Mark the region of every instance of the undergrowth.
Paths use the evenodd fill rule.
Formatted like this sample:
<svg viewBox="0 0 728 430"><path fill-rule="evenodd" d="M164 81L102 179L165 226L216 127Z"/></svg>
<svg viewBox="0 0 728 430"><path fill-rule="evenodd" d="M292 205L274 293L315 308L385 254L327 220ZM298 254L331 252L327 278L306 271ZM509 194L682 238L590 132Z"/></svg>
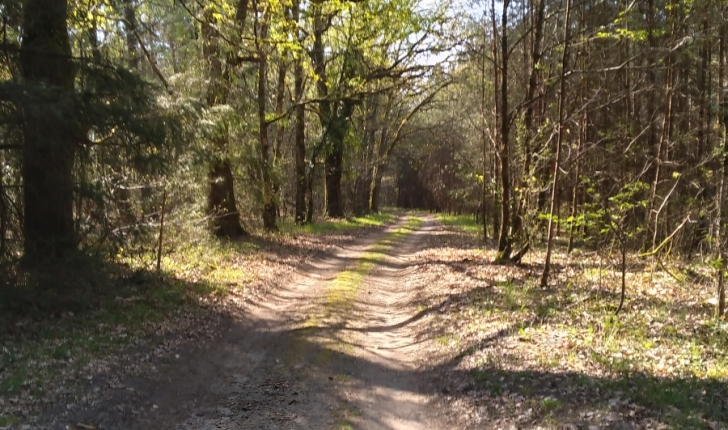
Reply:
<svg viewBox="0 0 728 430"><path fill-rule="evenodd" d="M300 227L284 224L280 234L261 234L244 241L218 241L197 228L177 231L166 239L160 272L156 270L156 252L126 255L123 249L111 262L83 257L82 261L66 263L40 274L31 273L13 286L0 287L0 405L5 405L0 416L0 427L27 420L42 403L81 384L92 375L111 371L128 350L152 350L164 345L158 354L167 354L174 344L170 339L205 337L225 310L226 296L242 298L255 293L256 285L266 280L277 279L323 243L350 240L353 234L364 228L381 227L395 218L391 213L323 223Z"/></svg>
<svg viewBox="0 0 728 430"><path fill-rule="evenodd" d="M350 217L338 219L332 219L328 218L314 223L301 225L296 224L288 220L281 223L279 228L282 233L291 234L299 234L304 233L315 234L344 232L366 227L381 227L395 220L398 216L393 212L388 212L384 213L376 213L361 217Z"/></svg>
<svg viewBox="0 0 728 430"><path fill-rule="evenodd" d="M434 262L425 266L431 274L459 287L450 292L447 311L437 317L433 327L438 335L438 344L456 356L452 365L469 373L469 382L464 390L477 398L481 392L489 399L487 408L491 419L509 417L516 404L532 404L528 424L550 425L550 420L601 425L617 420L655 428L720 428L728 419L728 324L713 317L713 308L707 303L712 293L712 286L677 280L661 268L652 267L631 255L627 274L628 300L622 314L615 316L621 274L615 261L598 253L579 252L572 256L557 248L555 256L555 286L547 289L539 288L542 256L538 251L530 254L522 266L492 265L496 250L481 248L480 234L463 227L471 225L470 219L464 217L440 216L445 229L439 242L420 256ZM440 303L444 298L436 296L429 305ZM451 337L457 341L439 342L445 336ZM671 270L680 273L678 265Z"/></svg>
<svg viewBox="0 0 728 430"><path fill-rule="evenodd" d="M483 228L482 224L478 224L473 216L469 215L457 215L440 213L436 215L436 219L440 222L447 225L452 226L465 233L473 235L483 235Z"/></svg>

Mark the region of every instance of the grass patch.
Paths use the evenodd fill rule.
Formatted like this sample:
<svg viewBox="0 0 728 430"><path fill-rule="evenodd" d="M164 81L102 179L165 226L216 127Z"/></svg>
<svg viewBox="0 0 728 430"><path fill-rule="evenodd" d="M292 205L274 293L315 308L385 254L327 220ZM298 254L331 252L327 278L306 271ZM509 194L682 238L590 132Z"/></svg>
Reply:
<svg viewBox="0 0 728 430"><path fill-rule="evenodd" d="M338 219L326 219L312 223L313 224L298 225L290 221L285 221L279 224L280 231L285 234L311 234L340 233L368 227L381 227L394 221L398 216L393 213L377 213L361 217L350 217Z"/></svg>
<svg viewBox="0 0 728 430"><path fill-rule="evenodd" d="M549 414L562 408L563 408L563 402L555 398L551 397L547 397L541 400L541 406L546 413Z"/></svg>
<svg viewBox="0 0 728 430"><path fill-rule="evenodd" d="M476 222L472 215L460 215L442 214L443 213L435 215L437 220L444 225L454 227L463 232L473 236L482 236L483 232L483 228L482 224Z"/></svg>
<svg viewBox="0 0 728 430"><path fill-rule="evenodd" d="M18 423L19 421L17 418L11 415L0 415L0 427L8 427Z"/></svg>
<svg viewBox="0 0 728 430"><path fill-rule="evenodd" d="M334 413L338 420L337 425L336 424L338 430L354 430L356 427L356 423L363 415L362 411L352 406L348 406L344 405L339 407Z"/></svg>
<svg viewBox="0 0 728 430"><path fill-rule="evenodd" d="M6 395L11 394L15 394L19 392L25 383L27 372L26 368L21 367L21 368L14 369L14 371L8 373L0 382L0 395L4 394Z"/></svg>
<svg viewBox="0 0 728 430"><path fill-rule="evenodd" d="M377 265L384 260L389 252L408 235L413 231L419 229L424 221L417 217L409 217L403 225L389 232L381 239L371 246L359 256L350 268L339 273L334 279L327 283L323 306L314 313L318 315L309 316L302 326L314 330L346 318L348 313L354 305L356 296L363 285L366 278ZM319 340L310 341L301 337L294 339L292 349L297 352L289 358L293 361L311 351L312 344L318 343L321 348L314 359L315 362L321 365L328 363L332 357L331 351L336 351L349 355L353 354L353 346L347 342L347 335L340 332L336 340L327 344Z"/></svg>
<svg viewBox="0 0 728 430"><path fill-rule="evenodd" d="M353 267L342 272L327 285L326 304L329 312L335 310L339 312L346 310L353 304L354 298L364 280L376 265L384 260L388 252L392 250L395 244L422 225L423 219L416 217L409 217L405 225L386 234L384 238L373 245L359 257Z"/></svg>

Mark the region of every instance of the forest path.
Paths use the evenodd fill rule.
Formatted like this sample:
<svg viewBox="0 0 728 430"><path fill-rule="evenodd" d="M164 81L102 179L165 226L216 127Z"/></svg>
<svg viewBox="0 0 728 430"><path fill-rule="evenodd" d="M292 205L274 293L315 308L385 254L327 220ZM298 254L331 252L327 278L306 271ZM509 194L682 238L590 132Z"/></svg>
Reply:
<svg viewBox="0 0 728 430"><path fill-rule="evenodd" d="M412 257L436 223L433 218L402 217L384 232L369 236L327 258L314 262L285 285L272 292L264 302L249 306L240 319L230 324L228 333L200 353L187 358L161 374L155 384L145 383L136 390L150 390L146 396L155 409L122 428L156 428L201 430L224 429L307 429L418 430L446 428L437 422L431 388L419 367L425 342L422 338L424 327L418 325L416 302L420 292L408 287L407 277L416 263Z"/></svg>

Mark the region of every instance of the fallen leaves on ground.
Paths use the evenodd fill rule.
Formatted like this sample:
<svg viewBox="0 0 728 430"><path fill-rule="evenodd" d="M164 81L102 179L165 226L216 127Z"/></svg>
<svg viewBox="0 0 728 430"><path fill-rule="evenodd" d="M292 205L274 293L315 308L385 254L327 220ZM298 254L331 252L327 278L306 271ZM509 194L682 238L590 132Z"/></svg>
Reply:
<svg viewBox="0 0 728 430"><path fill-rule="evenodd" d="M223 243L204 240L198 243L180 244L163 259L163 274L148 273L140 263L129 258L117 280L120 295L90 311L78 314L63 312L57 318L19 321L0 340L0 427L31 424L35 428L43 428L79 410L106 400L117 390L132 390L123 383L131 377L159 373L159 367L174 363L183 355L222 335L221 328L229 318L241 314L248 303L261 300L272 287L279 284L314 256L347 244L381 226L374 223L360 228L334 229L329 232L294 231L276 235L262 234L248 242ZM132 405L127 409L138 412L144 408Z"/></svg>
<svg viewBox="0 0 728 430"><path fill-rule="evenodd" d="M427 244L417 256L414 279L428 293L419 307L430 314L430 329L447 406L454 420L476 428L548 428L601 429L726 428L728 409L728 326L711 318L712 309L705 304L712 292L708 285L680 283L662 270L633 264L627 273L628 301L620 317L613 316L619 297L620 273L615 263L601 260L595 252L571 256L555 254L551 288L539 288L542 256L539 250L529 255L523 265L494 265L495 250L486 249L473 234L451 225L432 233Z"/></svg>

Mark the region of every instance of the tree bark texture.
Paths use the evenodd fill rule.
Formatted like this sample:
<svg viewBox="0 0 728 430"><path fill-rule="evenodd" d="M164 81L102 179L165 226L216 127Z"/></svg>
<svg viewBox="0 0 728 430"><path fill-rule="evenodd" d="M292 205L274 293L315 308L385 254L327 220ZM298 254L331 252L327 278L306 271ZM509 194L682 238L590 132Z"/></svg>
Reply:
<svg viewBox="0 0 728 430"><path fill-rule="evenodd" d="M241 224L236 202L234 188L234 181L231 164L225 153L228 139L227 131L220 127L212 138L215 153L208 172L209 187L207 211L211 218L210 223L211 228L216 235L220 237L234 238L247 235ZM203 54L207 64L209 83L207 90L207 106L210 107L227 102L227 88L224 82L223 64L220 55L218 36L212 25L213 16L211 10L205 13L202 26L203 48Z"/></svg>
<svg viewBox="0 0 728 430"><path fill-rule="evenodd" d="M500 53L500 90L496 96L500 96L500 104L498 108L500 115L500 126L499 141L500 163L499 170L501 182L501 203L500 226L498 240L498 253L496 259L497 263L509 260L511 251L511 246L509 234L510 226L510 197L511 192L510 181L510 153L509 148L510 116L508 110L508 61L509 53L507 37L508 10L509 0L503 0L503 11L501 15Z"/></svg>
<svg viewBox="0 0 728 430"><path fill-rule="evenodd" d="M22 164L24 220L23 228L25 258L30 262L37 262L53 257L60 257L76 248L73 207L74 185L73 172L74 160L77 147L72 130L74 118L68 118L66 113L72 110L72 99L75 74L66 20L68 7L67 0L25 0L23 7L23 37L20 56L22 75L25 83L36 88L43 87L49 99L41 101L38 109L28 109L25 113L23 132L24 139Z"/></svg>

